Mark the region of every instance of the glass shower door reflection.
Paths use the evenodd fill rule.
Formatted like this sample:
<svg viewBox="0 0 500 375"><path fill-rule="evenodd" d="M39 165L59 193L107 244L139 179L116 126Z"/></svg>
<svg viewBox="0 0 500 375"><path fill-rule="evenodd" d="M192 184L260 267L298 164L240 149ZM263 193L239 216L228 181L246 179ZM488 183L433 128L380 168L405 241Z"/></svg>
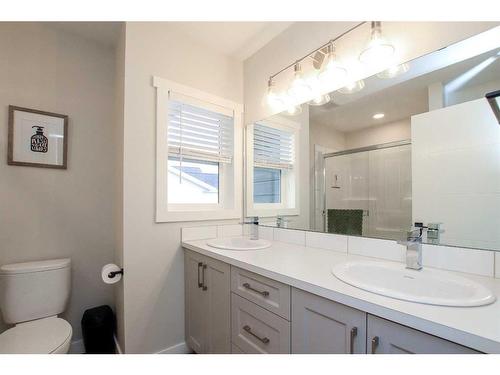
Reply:
<svg viewBox="0 0 500 375"><path fill-rule="evenodd" d="M351 235L363 235L366 231L366 218L369 213L369 162L368 153L362 152L325 158L325 231L332 233L346 234Z"/></svg>
<svg viewBox="0 0 500 375"><path fill-rule="evenodd" d="M325 157L325 231L333 233L392 239L401 239L404 234L411 224L411 144L397 146L343 154Z"/></svg>

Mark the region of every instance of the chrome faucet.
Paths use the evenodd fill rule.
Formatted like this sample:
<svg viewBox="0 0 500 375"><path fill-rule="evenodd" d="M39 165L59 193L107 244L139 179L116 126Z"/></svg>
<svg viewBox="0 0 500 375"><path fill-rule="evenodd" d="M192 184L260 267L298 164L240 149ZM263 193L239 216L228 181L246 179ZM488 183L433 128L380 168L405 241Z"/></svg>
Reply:
<svg viewBox="0 0 500 375"><path fill-rule="evenodd" d="M406 246L406 269L418 270L422 269L422 242L423 232L425 228L422 223L415 223L415 227L412 227L410 231L407 232L407 237L406 241L398 242L398 243Z"/></svg>
<svg viewBox="0 0 500 375"><path fill-rule="evenodd" d="M250 230L249 236L250 240L258 240L259 238L259 230L258 232L259 219L257 216L246 218L250 220L246 220L242 223L251 225Z"/></svg>
<svg viewBox="0 0 500 375"><path fill-rule="evenodd" d="M287 228L288 223L289 221L285 216L279 215L276 218L276 227L281 228Z"/></svg>

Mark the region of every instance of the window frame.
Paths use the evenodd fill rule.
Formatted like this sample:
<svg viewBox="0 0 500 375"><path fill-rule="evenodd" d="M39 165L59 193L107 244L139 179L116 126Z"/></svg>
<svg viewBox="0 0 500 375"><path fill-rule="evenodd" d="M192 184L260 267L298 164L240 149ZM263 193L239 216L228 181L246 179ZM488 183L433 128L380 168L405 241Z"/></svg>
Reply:
<svg viewBox="0 0 500 375"><path fill-rule="evenodd" d="M242 208L242 201L243 129L243 105L202 91L158 77L153 76L153 85L156 89L156 212L155 219L156 223L211 220L234 219L241 218ZM219 163L219 203L215 204L168 203L168 109L169 92L174 92L194 99L231 110L233 114L234 131L233 150L232 164Z"/></svg>
<svg viewBox="0 0 500 375"><path fill-rule="evenodd" d="M279 215L300 215L299 199L300 195L300 187L299 180L300 172L299 163L300 157L299 136L301 125L297 122L281 117L272 120L256 121L260 124L281 130L294 133L294 151L293 170L281 169L281 179L280 183L281 191L281 203L254 203L253 189L254 183L254 160L253 141L254 123L246 125L246 185L246 199L245 216L273 217Z"/></svg>

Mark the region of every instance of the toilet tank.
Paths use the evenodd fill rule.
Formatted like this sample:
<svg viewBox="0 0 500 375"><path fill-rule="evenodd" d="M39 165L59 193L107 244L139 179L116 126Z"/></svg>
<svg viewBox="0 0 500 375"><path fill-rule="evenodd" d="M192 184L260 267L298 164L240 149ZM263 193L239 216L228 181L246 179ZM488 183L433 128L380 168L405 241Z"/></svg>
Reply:
<svg viewBox="0 0 500 375"><path fill-rule="evenodd" d="M65 310L70 295L71 275L71 262L70 258L48 260L4 265L0 267L0 308L4 322L14 324L60 314Z"/></svg>

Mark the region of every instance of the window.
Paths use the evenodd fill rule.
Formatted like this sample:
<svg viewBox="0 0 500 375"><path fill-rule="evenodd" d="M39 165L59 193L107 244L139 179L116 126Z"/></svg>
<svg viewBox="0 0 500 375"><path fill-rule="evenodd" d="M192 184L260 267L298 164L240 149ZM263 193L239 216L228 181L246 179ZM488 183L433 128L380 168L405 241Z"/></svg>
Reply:
<svg viewBox="0 0 500 375"><path fill-rule="evenodd" d="M267 121L262 121L249 126L247 130L247 152L248 156L247 163L247 179L253 183L248 187L247 196L247 214L253 216L274 216L280 214L298 214L298 184L297 143L299 124L281 118L281 122Z"/></svg>
<svg viewBox="0 0 500 375"><path fill-rule="evenodd" d="M241 140L241 106L223 99L155 77L154 84L157 89L157 221L183 221L234 218L240 217L241 205L238 198L241 187L241 149L237 146Z"/></svg>
<svg viewBox="0 0 500 375"><path fill-rule="evenodd" d="M268 168L254 167L254 182L253 180L254 188L254 203L281 203L281 170Z"/></svg>

